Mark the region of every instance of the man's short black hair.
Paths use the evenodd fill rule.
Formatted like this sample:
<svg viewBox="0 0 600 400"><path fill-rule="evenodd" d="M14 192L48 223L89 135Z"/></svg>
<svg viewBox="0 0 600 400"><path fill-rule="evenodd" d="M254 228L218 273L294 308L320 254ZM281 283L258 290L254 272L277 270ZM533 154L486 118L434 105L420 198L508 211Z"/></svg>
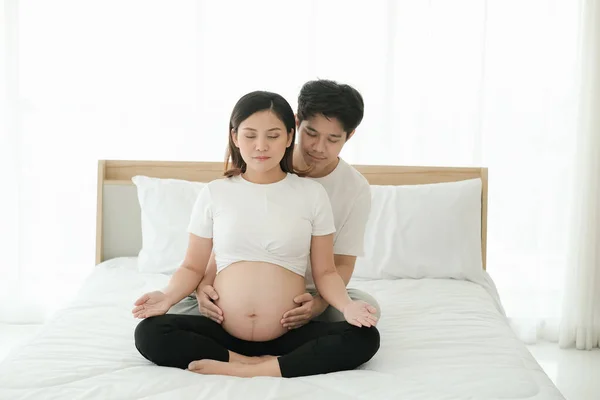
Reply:
<svg viewBox="0 0 600 400"><path fill-rule="evenodd" d="M298 98L298 108L297 115L300 122L307 119L315 116L321 114L328 118L336 118L341 124L345 132L349 135L361 123L364 113L364 103L361 94L354 88L346 84L340 84L331 80L320 79L311 81L305 83L300 91Z"/></svg>

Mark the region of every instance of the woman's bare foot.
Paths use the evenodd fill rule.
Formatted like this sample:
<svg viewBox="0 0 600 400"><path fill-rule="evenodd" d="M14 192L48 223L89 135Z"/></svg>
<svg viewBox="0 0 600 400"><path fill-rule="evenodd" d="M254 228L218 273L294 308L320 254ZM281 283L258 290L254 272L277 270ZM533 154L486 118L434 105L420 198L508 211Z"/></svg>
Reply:
<svg viewBox="0 0 600 400"><path fill-rule="evenodd" d="M213 360L200 360L190 363L188 369L193 372L205 375L223 375L243 377L249 377L248 368L253 365L239 362L225 362Z"/></svg>
<svg viewBox="0 0 600 400"><path fill-rule="evenodd" d="M281 374L278 361L275 356L267 356L272 358L267 361L256 364L247 364L236 362L225 362L213 360L203 360L195 361L189 364L188 369L193 372L205 375L224 375L242 377L269 376L281 377Z"/></svg>
<svg viewBox="0 0 600 400"><path fill-rule="evenodd" d="M263 356L258 356L252 357L246 356L230 351L229 354L229 362L233 363L250 364L257 364L276 358L276 356L267 355Z"/></svg>
<svg viewBox="0 0 600 400"><path fill-rule="evenodd" d="M259 364L277 358L276 356L266 355L263 356L247 357L249 360L250 361L245 363L247 364L252 364L250 365Z"/></svg>

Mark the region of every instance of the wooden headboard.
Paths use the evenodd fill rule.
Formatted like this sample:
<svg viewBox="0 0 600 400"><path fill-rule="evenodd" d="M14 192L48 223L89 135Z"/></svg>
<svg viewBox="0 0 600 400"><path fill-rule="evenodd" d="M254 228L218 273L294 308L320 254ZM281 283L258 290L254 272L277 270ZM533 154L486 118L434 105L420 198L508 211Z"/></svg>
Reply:
<svg viewBox="0 0 600 400"><path fill-rule="evenodd" d="M134 186L130 179L138 174L160 178L167 178L206 182L219 178L223 176L223 162L126 161L100 160L98 167L97 227L96 236L96 264L102 262L109 256L118 256L134 255L132 247L126 250L118 249L107 249L106 241L107 225L109 220L106 211L116 209L122 204L130 204L133 208L138 198L130 199L136 193L131 189L124 190L118 188L125 186ZM481 236L483 268L486 269L487 211L488 183L488 168L446 167L379 166L371 165L353 165L373 185L407 185L449 182L478 178L482 180ZM122 226L129 226L129 236L139 234L138 242L141 241L141 227L130 226L139 222L139 215L136 220ZM128 213L121 213L120 217L113 217L110 221L123 218ZM139 205L131 213L139 212ZM110 243L120 243L117 239ZM116 203L109 206L108 201ZM113 228L112 232L118 231Z"/></svg>

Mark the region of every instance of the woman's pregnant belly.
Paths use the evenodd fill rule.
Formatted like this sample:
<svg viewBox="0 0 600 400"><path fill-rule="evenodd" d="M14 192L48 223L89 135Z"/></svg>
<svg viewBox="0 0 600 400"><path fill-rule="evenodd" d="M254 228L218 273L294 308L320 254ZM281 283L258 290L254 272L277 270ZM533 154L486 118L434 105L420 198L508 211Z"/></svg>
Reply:
<svg viewBox="0 0 600 400"><path fill-rule="evenodd" d="M305 281L303 277L284 268L273 264L261 262L244 262L233 263L216 275L214 286L220 298L215 302L222 309L224 319L222 323L223 328L234 337L249 341L266 341L274 339L284 334L288 330L281 325L283 314L296 306L292 299L305 292Z"/></svg>

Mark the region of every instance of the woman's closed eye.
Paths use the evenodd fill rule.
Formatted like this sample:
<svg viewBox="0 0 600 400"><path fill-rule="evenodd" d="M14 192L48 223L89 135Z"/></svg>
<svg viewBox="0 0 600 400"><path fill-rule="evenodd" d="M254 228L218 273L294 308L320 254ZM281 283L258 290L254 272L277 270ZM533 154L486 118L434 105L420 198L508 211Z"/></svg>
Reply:
<svg viewBox="0 0 600 400"><path fill-rule="evenodd" d="M281 135L277 134L279 135L268 135L267 138L272 139L276 139L280 137ZM248 139L254 139L258 136L254 135L245 135L244 137Z"/></svg>

